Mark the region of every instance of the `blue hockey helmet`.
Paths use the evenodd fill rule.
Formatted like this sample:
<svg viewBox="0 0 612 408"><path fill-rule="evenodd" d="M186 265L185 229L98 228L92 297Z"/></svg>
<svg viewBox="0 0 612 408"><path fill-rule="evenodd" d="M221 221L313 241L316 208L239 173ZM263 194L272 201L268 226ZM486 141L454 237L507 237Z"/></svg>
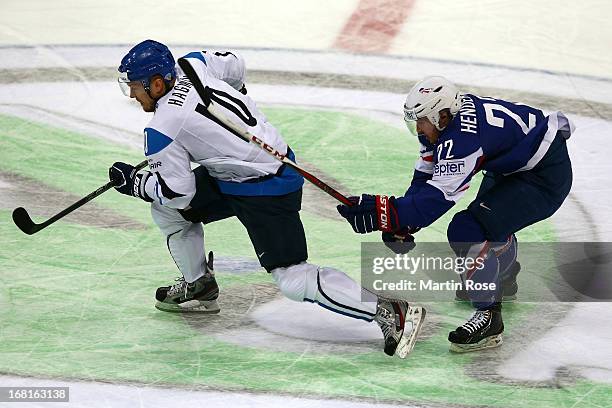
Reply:
<svg viewBox="0 0 612 408"><path fill-rule="evenodd" d="M163 44L153 40L145 40L135 46L124 56L118 69L119 73L118 81L123 93L127 96L130 96L129 82L140 81L148 94L151 78L156 75L160 75L167 82L171 81L176 75L174 58L168 47Z"/></svg>

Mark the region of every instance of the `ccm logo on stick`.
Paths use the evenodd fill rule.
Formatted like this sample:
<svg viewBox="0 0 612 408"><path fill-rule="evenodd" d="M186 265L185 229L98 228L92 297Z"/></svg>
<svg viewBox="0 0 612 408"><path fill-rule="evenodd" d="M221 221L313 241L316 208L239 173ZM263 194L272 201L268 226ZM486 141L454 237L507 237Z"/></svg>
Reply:
<svg viewBox="0 0 612 408"><path fill-rule="evenodd" d="M275 149L255 136L251 136L252 140L260 146L265 150L277 157L281 160L285 158L285 155L284 155L280 153Z"/></svg>

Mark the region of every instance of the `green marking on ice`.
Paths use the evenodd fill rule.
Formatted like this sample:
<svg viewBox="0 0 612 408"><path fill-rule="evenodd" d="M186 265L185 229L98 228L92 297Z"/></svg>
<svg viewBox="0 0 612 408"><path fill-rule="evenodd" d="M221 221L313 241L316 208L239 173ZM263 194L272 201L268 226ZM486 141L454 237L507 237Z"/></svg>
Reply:
<svg viewBox="0 0 612 408"><path fill-rule="evenodd" d="M612 406L612 387L584 381L560 389L515 385L501 385L467 376L466 369L475 356L449 354L446 333L468 315L468 309L450 303L431 306L431 316L438 316L439 328L430 339L420 342L409 360L390 359L381 352L361 354L321 354L281 352L236 346L209 335L189 323L189 318L160 312L153 308L153 294L156 286L169 283L177 271L166 251L164 239L155 229L146 204L111 191L96 199L96 203L150 226L145 230L102 229L62 221L29 238L16 229L10 218L10 209L0 210L0 234L4 239L0 252L0 319L0 373L111 381L130 381L160 385L204 385L213 387L345 397L366 397L383 401L521 407ZM342 182L354 193L364 192L401 194L410 181L417 142L396 129L347 114L283 109L267 109L271 122L277 123L298 155ZM141 154L96 139L7 116L0 116L1 171L15 172L82 197L106 181L106 169L114 160L141 161ZM330 220L303 213L313 262L344 269L357 276L361 236L354 234L342 220ZM237 221L227 220L206 227L207 248L215 250L218 257L255 257L243 227ZM272 282L265 272L237 275L219 271L218 278L222 287ZM510 332L533 310L533 306L516 304L505 318ZM543 240L555 237L550 223L542 223L522 234L523 239ZM443 240L449 215L432 227L418 234L421 240Z"/></svg>

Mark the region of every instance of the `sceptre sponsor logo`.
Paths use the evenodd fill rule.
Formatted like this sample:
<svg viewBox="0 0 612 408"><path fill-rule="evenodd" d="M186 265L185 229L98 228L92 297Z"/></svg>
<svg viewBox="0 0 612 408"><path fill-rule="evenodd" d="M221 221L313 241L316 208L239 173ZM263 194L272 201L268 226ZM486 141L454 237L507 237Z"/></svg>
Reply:
<svg viewBox="0 0 612 408"><path fill-rule="evenodd" d="M439 163L435 165L434 170L434 176L441 177L449 177L461 175L465 174L465 160L456 160L454 161L444 161Z"/></svg>

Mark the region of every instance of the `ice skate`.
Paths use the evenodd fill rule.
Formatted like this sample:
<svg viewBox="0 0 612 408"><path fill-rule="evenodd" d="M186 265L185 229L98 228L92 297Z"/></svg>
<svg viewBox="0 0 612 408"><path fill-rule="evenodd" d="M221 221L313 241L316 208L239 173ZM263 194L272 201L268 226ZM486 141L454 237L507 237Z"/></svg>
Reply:
<svg viewBox="0 0 612 408"><path fill-rule="evenodd" d="M213 256L211 251L207 265L207 270L204 276L192 283L187 283L183 277L177 278L174 285L157 288L156 297L157 302L155 306L157 309L168 312L174 312L219 313L220 309L216 299L218 298L219 290L214 274L212 266Z"/></svg>
<svg viewBox="0 0 612 408"><path fill-rule="evenodd" d="M460 353L480 350L497 347L503 343L502 336L504 329L501 312L500 308L494 307L490 309L475 311L467 322L453 331L449 333L448 340L451 342L450 351Z"/></svg>
<svg viewBox="0 0 612 408"><path fill-rule="evenodd" d="M379 298L375 320L380 327L383 333L385 342L384 351L387 355L391 356L396 355L400 358L406 358L413 348L425 318L426 312L424 308L420 307L410 307L407 302L400 300L392 300ZM412 324L410 333L405 333L406 325L407 321Z"/></svg>

